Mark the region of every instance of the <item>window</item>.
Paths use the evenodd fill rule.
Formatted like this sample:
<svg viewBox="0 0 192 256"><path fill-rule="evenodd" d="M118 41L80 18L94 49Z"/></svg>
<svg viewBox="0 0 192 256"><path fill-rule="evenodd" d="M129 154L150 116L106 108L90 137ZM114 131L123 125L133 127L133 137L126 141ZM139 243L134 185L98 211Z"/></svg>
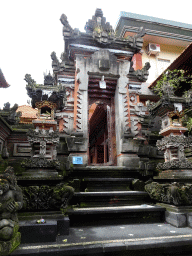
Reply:
<svg viewBox="0 0 192 256"><path fill-rule="evenodd" d="M162 59L158 58L158 75L159 75L166 69L167 69L170 64L170 60L166 59Z"/></svg>

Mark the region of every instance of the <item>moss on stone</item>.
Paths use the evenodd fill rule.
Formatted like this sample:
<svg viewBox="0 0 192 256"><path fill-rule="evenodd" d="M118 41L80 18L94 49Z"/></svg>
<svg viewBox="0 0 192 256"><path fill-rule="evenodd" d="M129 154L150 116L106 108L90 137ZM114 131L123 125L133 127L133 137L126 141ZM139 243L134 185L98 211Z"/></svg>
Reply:
<svg viewBox="0 0 192 256"><path fill-rule="evenodd" d="M3 159L1 155L0 156L0 173L3 173L8 166L9 165L8 160L9 159Z"/></svg>

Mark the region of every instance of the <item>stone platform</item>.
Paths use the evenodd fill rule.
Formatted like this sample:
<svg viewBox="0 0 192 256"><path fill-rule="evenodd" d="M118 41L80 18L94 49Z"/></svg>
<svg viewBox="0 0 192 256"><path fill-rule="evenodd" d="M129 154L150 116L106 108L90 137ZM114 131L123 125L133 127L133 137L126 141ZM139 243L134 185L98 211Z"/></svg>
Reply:
<svg viewBox="0 0 192 256"><path fill-rule="evenodd" d="M149 256L153 255L160 256L171 256L175 255L190 256L192 249L192 228L177 228L162 222L161 223L145 224L132 224L110 225L106 226L106 225L94 227L92 226L70 228L69 236L58 236L57 241L49 243L22 244L10 255L18 256L35 255L39 256L74 255L89 255L106 256L110 255L117 256L127 255L136 256Z"/></svg>

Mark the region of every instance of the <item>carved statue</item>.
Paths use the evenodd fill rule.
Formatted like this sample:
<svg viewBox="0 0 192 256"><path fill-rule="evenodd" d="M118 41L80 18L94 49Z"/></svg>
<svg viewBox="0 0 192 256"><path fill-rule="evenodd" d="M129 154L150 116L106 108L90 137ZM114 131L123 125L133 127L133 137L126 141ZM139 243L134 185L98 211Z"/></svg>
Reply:
<svg viewBox="0 0 192 256"><path fill-rule="evenodd" d="M29 84L27 85L32 85L36 84L36 81L33 79L32 78L30 74L26 74L24 80Z"/></svg>
<svg viewBox="0 0 192 256"><path fill-rule="evenodd" d="M59 68L59 61L57 57L55 52L52 52L51 54L52 64L53 70L58 70Z"/></svg>
<svg viewBox="0 0 192 256"><path fill-rule="evenodd" d="M10 103L8 102L4 104L3 110L10 110Z"/></svg>
<svg viewBox="0 0 192 256"><path fill-rule="evenodd" d="M44 75L44 85L53 86L54 84L54 78L51 76L50 71L48 75Z"/></svg>
<svg viewBox="0 0 192 256"><path fill-rule="evenodd" d="M146 62L144 67L140 70L136 70L134 73L135 75L140 81L145 82L147 81L149 73L148 70L149 70L151 66L149 62Z"/></svg>
<svg viewBox="0 0 192 256"><path fill-rule="evenodd" d="M66 31L64 30L72 31L73 30L70 25L67 19L67 16L64 14L62 14L60 18L60 20L64 27L63 30Z"/></svg>
<svg viewBox="0 0 192 256"><path fill-rule="evenodd" d="M14 104L14 105L10 110L10 116L9 114L8 120L9 124L18 124L20 120L20 119L19 117L23 114L20 112L16 112L16 111L18 108L18 104Z"/></svg>
<svg viewBox="0 0 192 256"><path fill-rule="evenodd" d="M23 204L23 197L22 192L18 185L17 186L16 176L15 178L13 167L7 167L7 168L4 173L0 175L0 240L7 241L11 239L11 238L15 236L19 228L18 223L17 213L16 212L22 208Z"/></svg>

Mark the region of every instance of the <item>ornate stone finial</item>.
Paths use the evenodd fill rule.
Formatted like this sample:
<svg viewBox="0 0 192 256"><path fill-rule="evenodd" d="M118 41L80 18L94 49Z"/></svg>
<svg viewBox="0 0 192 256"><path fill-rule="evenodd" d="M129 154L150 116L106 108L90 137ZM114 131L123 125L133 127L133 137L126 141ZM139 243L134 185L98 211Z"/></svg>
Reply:
<svg viewBox="0 0 192 256"><path fill-rule="evenodd" d="M90 21L89 19L85 26L85 29L87 33L93 33L93 37L97 40L100 36L101 39L98 41L101 43L105 42L104 43L108 42L109 38L113 37L114 35L114 31L112 27L109 22L106 22L106 18L104 16L103 18L103 13L101 9L96 9L95 15L94 15ZM105 38L105 40L100 40L103 38Z"/></svg>
<svg viewBox="0 0 192 256"><path fill-rule="evenodd" d="M95 12L95 17L101 17L102 18L103 17L103 13L102 9L98 8L97 8Z"/></svg>
<svg viewBox="0 0 192 256"><path fill-rule="evenodd" d="M136 70L134 73L134 74L140 81L145 82L147 81L149 73L148 70L149 70L151 66L149 62L146 62L144 67L140 70Z"/></svg>
<svg viewBox="0 0 192 256"><path fill-rule="evenodd" d="M51 76L50 71L48 75L44 75L44 85L53 86L54 82L54 78Z"/></svg>
<svg viewBox="0 0 192 256"><path fill-rule="evenodd" d="M17 184L16 176L14 175L14 171L13 167L7 167L7 168L4 173L0 175L0 239L1 251L2 255L9 255L20 243L21 236L19 232L18 231L19 228L17 214L16 212L22 208L23 204L23 197L22 192L18 185Z"/></svg>
<svg viewBox="0 0 192 256"><path fill-rule="evenodd" d="M30 74L26 74L24 80L29 84L27 85L32 85L36 84L36 81L33 79L32 78Z"/></svg>
<svg viewBox="0 0 192 256"><path fill-rule="evenodd" d="M4 104L3 110L8 111L10 110L10 103L8 102Z"/></svg>
<svg viewBox="0 0 192 256"><path fill-rule="evenodd" d="M62 14L60 18L60 20L63 25L63 36L66 38L70 36L73 32L73 30L69 23L67 19L67 16L64 14Z"/></svg>
<svg viewBox="0 0 192 256"><path fill-rule="evenodd" d="M59 61L57 57L55 52L54 51L51 53L52 65L53 71L58 70L59 70Z"/></svg>

